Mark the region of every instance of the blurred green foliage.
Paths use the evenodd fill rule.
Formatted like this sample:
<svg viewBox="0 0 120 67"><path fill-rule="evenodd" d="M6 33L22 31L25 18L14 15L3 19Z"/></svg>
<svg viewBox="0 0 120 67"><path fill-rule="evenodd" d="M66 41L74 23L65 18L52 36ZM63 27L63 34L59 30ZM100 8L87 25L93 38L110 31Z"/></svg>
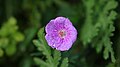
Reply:
<svg viewBox="0 0 120 67"><path fill-rule="evenodd" d="M110 52L112 62L116 63L115 62L114 51L113 52L112 43L110 40L110 36L113 36L113 33L111 33L115 30L113 25L113 21L115 18L117 14L116 13L113 9L117 7L117 2L113 0L106 1L104 0L98 0L100 1L92 0L87 0L89 1L84 0L84 4L86 9L86 20L81 32L81 39L85 45L86 44L91 43L91 47L92 45L96 50L98 53L102 51L103 47L104 48L103 55L104 59L108 59L110 57L109 54ZM87 33L86 34L86 35L83 34ZM104 8L101 8L102 7Z"/></svg>
<svg viewBox="0 0 120 67"><path fill-rule="evenodd" d="M15 18L11 17L12 18L8 19L8 21L3 24L0 30L0 57L2 57L5 52L8 56L14 55L13 54L15 53L17 49L17 47L16 47L18 42L20 42L24 40L24 35L20 32L18 30L18 26L16 24L17 22Z"/></svg>
<svg viewBox="0 0 120 67"><path fill-rule="evenodd" d="M0 67L37 67L41 66L46 67L46 65L52 66L53 65L56 67L86 67L120 67L120 37L120 9L119 0L0 0ZM77 40L69 51L61 52L55 50L49 47L46 42L44 38L44 34L45 34L43 27L52 19L53 19L58 16L63 16L69 18L78 31L78 36ZM43 29L40 32L39 29Z"/></svg>

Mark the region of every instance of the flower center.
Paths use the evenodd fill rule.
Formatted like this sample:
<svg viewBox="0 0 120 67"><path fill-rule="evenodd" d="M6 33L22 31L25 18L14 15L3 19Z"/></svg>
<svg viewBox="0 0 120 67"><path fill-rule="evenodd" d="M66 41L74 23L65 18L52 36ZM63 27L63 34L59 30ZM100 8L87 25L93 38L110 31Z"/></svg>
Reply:
<svg viewBox="0 0 120 67"><path fill-rule="evenodd" d="M64 30L60 30L58 34L59 34L60 37L64 38L66 36L66 32Z"/></svg>

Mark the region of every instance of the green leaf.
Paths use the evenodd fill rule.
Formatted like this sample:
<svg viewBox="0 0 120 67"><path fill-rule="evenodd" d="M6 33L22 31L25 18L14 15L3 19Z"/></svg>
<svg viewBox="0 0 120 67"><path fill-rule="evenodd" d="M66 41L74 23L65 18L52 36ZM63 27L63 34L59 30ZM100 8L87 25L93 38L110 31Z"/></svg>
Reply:
<svg viewBox="0 0 120 67"><path fill-rule="evenodd" d="M5 51L8 56L11 56L15 53L17 49L16 50L16 45L14 44L10 44L6 47Z"/></svg>
<svg viewBox="0 0 120 67"><path fill-rule="evenodd" d="M20 32L19 32L17 24L17 20L13 17L10 17L2 26L0 29L0 32L3 32L1 33L0 34L0 47L4 49L2 50L5 50L6 54L9 56L13 55L16 51L17 50L16 47L17 49L16 45L19 44L17 43L23 41L24 37L24 35Z"/></svg>
<svg viewBox="0 0 120 67"><path fill-rule="evenodd" d="M44 37L45 36L44 31L44 27L42 28L38 31L38 35L37 33L39 39L42 40Z"/></svg>
<svg viewBox="0 0 120 67"><path fill-rule="evenodd" d="M99 53L102 51L103 45L102 43L98 43L96 46L96 50L98 54Z"/></svg>
<svg viewBox="0 0 120 67"><path fill-rule="evenodd" d="M91 25L93 24L89 22L87 23L83 26L83 27L81 31L81 40L82 40L84 45L85 45L91 42L92 38L96 36L97 35L97 31L99 31L94 27L96 26ZM94 33L94 34L93 35L93 33ZM85 34L85 35L84 36L84 34Z"/></svg>
<svg viewBox="0 0 120 67"><path fill-rule="evenodd" d="M59 63L60 58L61 60L61 55L60 51L54 50L53 58L54 64L55 67L57 67Z"/></svg>
<svg viewBox="0 0 120 67"><path fill-rule="evenodd" d="M22 35L20 32L16 32L13 37L17 42L23 41L24 39L23 33Z"/></svg>
<svg viewBox="0 0 120 67"><path fill-rule="evenodd" d="M114 64L116 61L116 59L115 59L113 50L111 50L111 59Z"/></svg>
<svg viewBox="0 0 120 67"><path fill-rule="evenodd" d="M39 40L33 40L33 42L38 49L38 50L42 51L44 55L48 58L50 57L50 53L49 53L47 48L46 50L46 48L43 43L42 45Z"/></svg>
<svg viewBox="0 0 120 67"><path fill-rule="evenodd" d="M64 58L60 67L68 67L68 58Z"/></svg>
<svg viewBox="0 0 120 67"><path fill-rule="evenodd" d="M118 4L117 3L116 1L112 0L113 1L108 1L105 6L104 8L104 12L107 12L112 9L116 8Z"/></svg>
<svg viewBox="0 0 120 67"><path fill-rule="evenodd" d="M4 54L4 51L0 48L0 56L1 58Z"/></svg>
<svg viewBox="0 0 120 67"><path fill-rule="evenodd" d="M8 46L9 42L9 38L5 38L7 37L3 38L0 38L0 47L2 48L6 48Z"/></svg>
<svg viewBox="0 0 120 67"><path fill-rule="evenodd" d="M108 59L109 57L109 52L107 48L105 48L104 51L104 56L103 54L104 59Z"/></svg>
<svg viewBox="0 0 120 67"><path fill-rule="evenodd" d="M114 20L116 18L117 14L115 11L111 11L108 17L109 20Z"/></svg>
<svg viewBox="0 0 120 67"><path fill-rule="evenodd" d="M47 52L51 53L50 47L48 45L46 41L44 31L44 27L42 28L38 31L38 37L42 44L44 44L44 47L49 51Z"/></svg>
<svg viewBox="0 0 120 67"><path fill-rule="evenodd" d="M86 8L85 7L86 16L85 23L84 23L82 28L81 29L81 35L80 33L81 37L80 35L81 40L83 43L84 44L89 44L96 49L96 52L99 53L102 51L102 50L104 46L103 55L104 59L106 59L110 58L111 55L111 61L114 62L115 62L114 51L112 47L111 41L110 40L110 36L113 36L113 33L112 33L115 29L113 20L117 18L116 17L117 13L113 10L117 7L117 2L114 0L97 0L99 1L91 0L93 1L89 0L84 0L83 2ZM104 8L101 8L102 7Z"/></svg>
<svg viewBox="0 0 120 67"><path fill-rule="evenodd" d="M12 18L8 18L10 19L8 20L9 24L14 25L16 25L17 21L14 17L10 17Z"/></svg>
<svg viewBox="0 0 120 67"><path fill-rule="evenodd" d="M103 57L104 55L104 59L108 59L109 57L109 52L111 56L111 60L114 64L116 60L114 56L114 52L112 46L111 47L112 44L109 39L108 37L107 39L105 39L104 45L105 47Z"/></svg>
<svg viewBox="0 0 120 67"><path fill-rule="evenodd" d="M53 66L53 59L52 59L50 47L48 45L45 39L45 36L43 32L44 30L44 28L41 28L38 33L38 36L39 40L33 40L33 44L34 43L40 52L41 50L46 57L48 61L47 62L52 65L50 66Z"/></svg>
<svg viewBox="0 0 120 67"><path fill-rule="evenodd" d="M48 64L42 60L36 57L35 56L34 60L37 65L42 66L49 67L49 64Z"/></svg>

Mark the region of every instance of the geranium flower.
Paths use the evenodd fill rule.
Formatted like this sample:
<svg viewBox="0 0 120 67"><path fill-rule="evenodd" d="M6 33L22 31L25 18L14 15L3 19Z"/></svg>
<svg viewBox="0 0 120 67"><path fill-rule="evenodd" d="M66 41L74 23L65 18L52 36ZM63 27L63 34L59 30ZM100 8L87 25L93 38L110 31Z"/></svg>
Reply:
<svg viewBox="0 0 120 67"><path fill-rule="evenodd" d="M68 18L62 17L58 17L52 20L46 25L45 29L46 33L45 37L48 43L48 45L52 47L52 48L56 48L56 50L63 51L69 50L70 49L72 45L75 41L77 37L77 31L74 26L73 26L71 22Z"/></svg>

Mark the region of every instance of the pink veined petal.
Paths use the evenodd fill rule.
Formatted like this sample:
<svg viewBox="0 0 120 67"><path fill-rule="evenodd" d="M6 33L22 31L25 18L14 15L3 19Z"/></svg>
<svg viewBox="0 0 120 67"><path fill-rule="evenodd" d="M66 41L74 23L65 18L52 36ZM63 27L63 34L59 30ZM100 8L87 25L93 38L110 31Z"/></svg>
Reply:
<svg viewBox="0 0 120 67"><path fill-rule="evenodd" d="M64 25L64 26L67 25L72 25L71 21L67 18L63 17L56 17L58 18L54 19L55 23L58 24L60 23Z"/></svg>
<svg viewBox="0 0 120 67"><path fill-rule="evenodd" d="M73 24L71 22L68 18L66 18L64 22L64 25L65 27Z"/></svg>
<svg viewBox="0 0 120 67"><path fill-rule="evenodd" d="M72 42L70 39L66 39L62 41L64 42L60 44L62 45L59 45L56 49L61 51L65 51L70 49L71 48L73 43Z"/></svg>
<svg viewBox="0 0 120 67"><path fill-rule="evenodd" d="M46 25L45 29L46 33L50 33L55 29L54 26L54 20L52 20Z"/></svg>
<svg viewBox="0 0 120 67"><path fill-rule="evenodd" d="M50 46L53 48L55 48L53 46L54 42L52 41L52 37L49 35L47 33L45 37L48 44Z"/></svg>
<svg viewBox="0 0 120 67"><path fill-rule="evenodd" d="M54 18L55 22L56 23L64 23L66 19L67 18L61 17L57 17L55 20Z"/></svg>
<svg viewBox="0 0 120 67"><path fill-rule="evenodd" d="M54 19L55 28L59 30L62 29L63 29L68 26L72 25L71 21L67 18L61 17L56 17L58 18Z"/></svg>
<svg viewBox="0 0 120 67"><path fill-rule="evenodd" d="M55 48L60 45L60 40L59 36L55 33L51 33L53 34L46 34L46 36L45 37L48 43L48 45L52 47L53 48Z"/></svg>
<svg viewBox="0 0 120 67"><path fill-rule="evenodd" d="M77 31L73 26L69 26L69 28L67 28L67 38L71 38L73 43L74 41L75 43L75 41L77 37Z"/></svg>
<svg viewBox="0 0 120 67"><path fill-rule="evenodd" d="M58 18L54 19L55 24L55 28L58 30L60 30L64 28L64 23L66 19L67 18L61 17L56 17Z"/></svg>

